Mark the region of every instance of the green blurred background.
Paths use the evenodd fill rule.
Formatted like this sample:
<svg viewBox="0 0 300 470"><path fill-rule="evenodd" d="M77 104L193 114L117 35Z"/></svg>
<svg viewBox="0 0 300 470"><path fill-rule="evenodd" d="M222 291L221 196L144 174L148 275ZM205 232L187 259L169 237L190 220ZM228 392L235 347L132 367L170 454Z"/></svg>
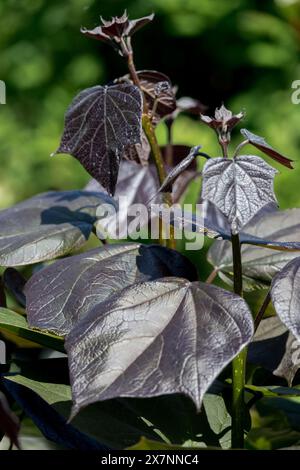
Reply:
<svg viewBox="0 0 300 470"><path fill-rule="evenodd" d="M82 187L89 178L76 160L68 156L60 156L50 159L49 154L57 148L63 125L64 112L74 95L83 88L105 83L127 72L125 63L110 47L82 36L79 32L80 26L93 27L97 25L100 13L105 18L122 13L125 7L132 18L155 12L156 20L134 36L134 40L137 68L157 69L169 75L173 82L179 86L179 96L188 95L198 98L209 107L210 112L223 101L235 111L246 110L247 116L243 126L267 138L270 143L295 161L295 171L282 168L276 182L277 192L281 207L298 206L300 202L300 166L297 162L300 156L300 107L291 103L291 83L300 77L300 1L286 0L54 0L0 0L1 27L0 36L0 79L5 81L7 88L7 105L0 105L0 207L6 207L33 194L49 189L69 189ZM194 145L201 143L209 154L219 152L215 145L213 133L195 120L182 116L175 127L176 142ZM159 129L159 139L164 143L165 131L163 124Z"/></svg>

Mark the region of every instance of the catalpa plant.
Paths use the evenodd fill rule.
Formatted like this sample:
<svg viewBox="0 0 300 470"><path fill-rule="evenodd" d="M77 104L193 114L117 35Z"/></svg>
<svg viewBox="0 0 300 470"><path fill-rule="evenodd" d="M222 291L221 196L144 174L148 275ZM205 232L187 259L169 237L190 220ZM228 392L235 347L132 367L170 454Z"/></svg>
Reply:
<svg viewBox="0 0 300 470"><path fill-rule="evenodd" d="M286 447L300 443L299 411L300 389L299 371L300 329L300 209L279 211L273 187L277 170L270 165L269 157L291 170L293 162L273 148L262 138L245 129L240 130L243 138L234 151L230 146L231 133L244 117L244 112L234 114L223 105L211 116L205 115L205 108L198 100L178 97L170 79L161 72L150 70L137 71L131 42L133 34L153 20L153 15L130 21L126 13L109 21L103 20L94 30L82 29L84 35L110 44L128 65L128 73L107 85L97 85L82 91L76 96L66 112L64 128L57 153L67 153L76 158L93 178L84 190L42 193L0 213L0 262L2 266L0 328L8 344L9 364L3 368L1 378L0 426L15 445L20 445L18 419L9 408L7 398L17 414L29 417L47 438L63 448L79 449L166 448L194 447L266 449ZM96 240L97 211L105 206L121 212L116 196L127 195L130 204L138 202L149 208L154 201L161 200L173 215L168 222L157 213L159 234L150 244L140 240L111 243L109 239ZM173 124L180 113L190 113L214 130L222 153L213 158L198 145L192 148L172 143ZM214 239L208 251L208 260L214 267L208 279L203 279L203 269L176 249L175 232L180 226ZM178 206L191 182L198 185L203 216L200 222L192 213L182 215ZM158 123L167 126L168 144L162 148L155 137ZM19 344L30 339L31 352L22 355ZM264 154L267 160L256 154L257 149Z"/></svg>

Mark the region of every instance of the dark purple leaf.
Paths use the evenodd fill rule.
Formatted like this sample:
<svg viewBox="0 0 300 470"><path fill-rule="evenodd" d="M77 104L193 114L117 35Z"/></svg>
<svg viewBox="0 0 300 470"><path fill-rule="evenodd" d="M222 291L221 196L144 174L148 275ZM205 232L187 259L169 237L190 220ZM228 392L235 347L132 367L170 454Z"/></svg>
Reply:
<svg viewBox="0 0 300 470"><path fill-rule="evenodd" d="M152 111L155 105L155 116L156 120L159 120L171 113L176 109L176 100L171 81L168 76L160 72L149 70L138 71L141 88L145 96L150 111Z"/></svg>
<svg viewBox="0 0 300 470"><path fill-rule="evenodd" d="M275 160L288 168L293 169L292 165L293 161L284 156L271 147L265 140L264 138L256 135L246 129L241 129L241 133L249 142L251 144Z"/></svg>
<svg viewBox="0 0 300 470"><path fill-rule="evenodd" d="M6 295L4 287L4 283L2 278L0 275L0 307L2 307L6 308L7 304Z"/></svg>
<svg viewBox="0 0 300 470"><path fill-rule="evenodd" d="M108 87L96 86L82 91L72 102L66 114L64 131L59 148L55 153L65 153L70 154L77 158L84 167L110 194L114 193L119 167L120 160L126 147L141 142L142 95L139 89L133 85L124 83Z"/></svg>
<svg viewBox="0 0 300 470"><path fill-rule="evenodd" d="M120 40L131 36L137 31L145 25L153 20L154 14L133 20L129 20L126 10L121 17L112 17L111 21L106 21L101 16L102 25L97 27L92 30L88 30L85 28L81 28L81 32L85 35L96 39L102 41L114 44L115 46L120 43Z"/></svg>
<svg viewBox="0 0 300 470"><path fill-rule="evenodd" d="M190 164L187 170L183 171L175 180L172 186L172 199L173 203L178 203L188 187L190 182L202 174L197 171L197 164L196 159L193 159ZM166 168L172 168L177 165L188 155L191 150L191 147L183 145L174 144L170 146L166 145L161 147L162 155L164 159ZM200 185L199 190L200 192Z"/></svg>
<svg viewBox="0 0 300 470"><path fill-rule="evenodd" d="M155 166L152 164L145 166L138 165L134 162L122 161L120 165L120 169L115 194L116 199L122 201L119 207L118 218L119 216L119 225L117 233L120 239L131 235L130 227L130 223L133 217L127 214L130 207L135 204L141 204L146 205L152 195L157 192L159 186L159 182ZM193 169L194 165L192 161L191 169L185 171L174 181L172 192L172 198L174 203L178 202L186 189L188 182L197 177L197 172ZM115 236L116 229L114 217L107 217L104 224L103 220L100 225L103 230L103 236L106 234L111 237ZM149 211L141 212L140 223L140 227L145 227L149 221L157 216ZM85 189L96 192L105 190L95 180L91 180L88 184ZM152 200L153 203L161 203L159 196Z"/></svg>
<svg viewBox="0 0 300 470"><path fill-rule="evenodd" d="M235 115L223 105L221 107L216 109L214 117L210 117L205 115L201 115L201 120L210 127L214 129L221 136L229 134L229 136L232 129L244 118L244 114L245 113L241 112Z"/></svg>
<svg viewBox="0 0 300 470"><path fill-rule="evenodd" d="M144 166L147 164L150 156L150 151L151 151L149 142L143 130L142 129L141 138L141 143L134 144L129 146L125 149L123 154L123 158L130 161L134 161Z"/></svg>
<svg viewBox="0 0 300 470"><path fill-rule="evenodd" d="M98 207L104 204L115 205L115 201L106 194L83 191L74 191L56 192L55 191L41 194L0 212L0 266L17 266L30 264L56 258L79 248L87 242L96 219L96 212Z"/></svg>
<svg viewBox="0 0 300 470"><path fill-rule="evenodd" d="M24 411L32 420L46 438L68 449L87 451L87 450L100 451L108 450L106 446L102 445L94 439L84 434L67 422L66 418L62 417L56 410L34 391L20 383L15 382L8 377L3 379L4 386ZM47 388L46 382L43 387Z"/></svg>
<svg viewBox="0 0 300 470"><path fill-rule="evenodd" d="M289 261L299 256L300 244L300 209L294 209L282 211L272 210L267 212L264 208L249 224L244 227L243 231L240 235L241 242L243 243L242 250L243 274L252 285L252 287L261 287L261 283L268 285L275 274L279 272ZM233 273L231 243L227 241L216 241L209 250L208 255L208 259L210 263L219 268L221 272L227 276ZM222 238L226 239L227 230L223 228Z"/></svg>
<svg viewBox="0 0 300 470"><path fill-rule="evenodd" d="M3 433L7 435L13 445L14 444L17 448L20 448L18 437L20 425L17 417L10 409L9 405L5 396L1 391L0 394L0 428Z"/></svg>
<svg viewBox="0 0 300 470"><path fill-rule="evenodd" d="M259 210L267 204L276 201L273 187L276 170L267 164L264 160L259 157L250 155L237 156L233 160L226 158L219 157L207 161L203 169L202 199L208 200L217 206L228 219L233 233L238 233L253 217Z"/></svg>
<svg viewBox="0 0 300 470"><path fill-rule="evenodd" d="M173 183L177 178L179 176L186 170L190 167L191 164L199 154L199 149L200 151L201 146L195 146L197 147L192 147L188 155L181 160L168 174L166 178L156 193L152 196L151 200L156 197L158 193L163 192L172 192Z"/></svg>
<svg viewBox="0 0 300 470"><path fill-rule="evenodd" d="M283 324L277 316L262 320L254 337L254 341L249 344L248 361L253 364L259 365L270 371L276 376L285 378L291 387L294 378L300 367L300 344L295 337Z"/></svg>
<svg viewBox="0 0 300 470"><path fill-rule="evenodd" d="M170 114L176 110L176 99L172 84L168 76L160 72L152 70L143 70L137 72L142 91L144 94L150 113L153 112L153 118L154 124ZM126 75L116 80L117 83L131 82L130 75Z"/></svg>
<svg viewBox="0 0 300 470"><path fill-rule="evenodd" d="M171 168L177 165L190 153L191 149L191 147L189 146L177 144L172 144L174 145L171 145L172 154L172 158L170 162L168 160L168 145L161 146L161 150L163 158L167 166ZM196 160L192 160L189 169L196 171L197 169L197 165Z"/></svg>
<svg viewBox="0 0 300 470"><path fill-rule="evenodd" d="M245 301L236 295L213 286L197 282L193 283L177 278L164 279L135 285L123 290L121 294L110 299L93 309L87 317L77 324L67 338L66 347L68 352L73 401L73 416L82 408L91 403L115 397L152 397L166 394L183 393L192 399L199 410L206 391L221 371L251 339L253 332L253 325L251 313Z"/></svg>
<svg viewBox="0 0 300 470"><path fill-rule="evenodd" d="M277 314L286 327L288 328L298 341L300 341L300 258L298 257L291 261L278 273L273 278L271 286L271 299Z"/></svg>
<svg viewBox="0 0 300 470"><path fill-rule="evenodd" d="M193 280L197 279L197 270L190 261L178 252L156 245L143 245L134 243L101 247L82 254L61 260L35 273L26 285L27 312L29 326L53 332L60 335L64 335L97 304L126 287L135 283L167 276L180 276Z"/></svg>
<svg viewBox="0 0 300 470"><path fill-rule="evenodd" d="M24 292L24 288L26 283L26 279L22 276L20 272L13 268L7 268L3 274L3 281L6 288L12 293L14 297L19 303L21 305L25 308L26 300Z"/></svg>
<svg viewBox="0 0 300 470"><path fill-rule="evenodd" d="M207 108L206 106L202 104L199 100L189 97L182 97L178 99L177 100L177 107L180 112L186 112L191 114L198 115L204 112Z"/></svg>

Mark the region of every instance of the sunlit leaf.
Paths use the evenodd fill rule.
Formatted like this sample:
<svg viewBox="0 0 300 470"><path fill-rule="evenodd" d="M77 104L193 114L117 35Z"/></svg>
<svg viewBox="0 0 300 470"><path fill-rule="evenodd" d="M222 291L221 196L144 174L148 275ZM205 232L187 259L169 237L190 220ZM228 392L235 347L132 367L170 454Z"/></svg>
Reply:
<svg viewBox="0 0 300 470"><path fill-rule="evenodd" d="M25 290L27 301L27 310L29 326L54 332L60 335L64 335L96 305L122 289L137 282L155 279L166 276L180 276L193 280L197 279L197 271L190 261L178 252L156 245L143 245L135 243L129 243L101 247L82 254L61 260L34 274L27 284Z"/></svg>
<svg viewBox="0 0 300 470"><path fill-rule="evenodd" d="M278 172L263 161L260 157L249 155L244 155L231 159L218 157L207 161L204 167L203 172L202 199L210 201L217 206L228 219L230 223L232 232L237 233L248 223L259 210L267 204L276 201L273 188L274 176Z"/></svg>
<svg viewBox="0 0 300 470"><path fill-rule="evenodd" d="M241 133L249 142L251 144L272 158L288 168L292 169L293 167L292 165L293 161L287 158L278 152L274 149L266 142L264 138L261 137L254 134L246 129L241 129Z"/></svg>
<svg viewBox="0 0 300 470"><path fill-rule="evenodd" d="M64 352L64 344L62 339L56 336L46 332L35 331L28 326L27 322L25 317L11 310L4 308L0 308L0 329L11 332L20 337L43 346L49 348L62 352Z"/></svg>
<svg viewBox="0 0 300 470"><path fill-rule="evenodd" d="M116 204L108 195L101 193L93 193L85 191L74 191L56 192L55 191L41 194L0 212L0 266L17 266L35 263L61 256L84 245L89 237L93 227L97 208L103 204Z"/></svg>
<svg viewBox="0 0 300 470"><path fill-rule="evenodd" d="M165 279L135 285L126 289L114 298L112 297L95 308L73 328L66 341L69 360L74 415L83 407L91 403L119 396L134 397L150 397L173 393L182 393L192 398L199 410L205 392L220 372L251 339L253 332L252 317L247 305L240 297L216 287L198 282L193 283L179 278L163 278Z"/></svg>
<svg viewBox="0 0 300 470"><path fill-rule="evenodd" d="M171 192L173 184L177 177L181 175L191 164L195 159L199 153L201 146L196 146L191 149L188 155L181 160L168 174L161 186L159 187L158 192L151 197L154 198L158 193L163 192Z"/></svg>
<svg viewBox="0 0 300 470"><path fill-rule="evenodd" d="M141 141L141 130L142 98L140 90L133 85L124 83L108 87L96 86L82 91L72 102L65 116L65 126L60 145L56 153L65 153L70 154L77 158L84 167L110 194L114 193L117 180L120 161L124 150L127 146L136 144Z"/></svg>
<svg viewBox="0 0 300 470"><path fill-rule="evenodd" d="M240 236L241 240L244 244L242 248L243 274L254 286L263 283L266 287L276 273L277 273L292 259L299 256L300 240L300 209L297 208L289 210L264 212L264 210L244 228ZM233 271L232 258L232 251L231 244L226 241L216 241L209 250L208 255L208 261L226 275L232 275ZM246 245L250 243L254 244Z"/></svg>
<svg viewBox="0 0 300 470"><path fill-rule="evenodd" d="M121 449L137 442L141 436L145 436L151 440L158 436L150 423L146 424L133 403L125 399L119 400L115 399L94 404L83 410L72 421L72 427L103 444L115 449ZM36 394L60 415L58 424L69 418L72 405L71 396L71 387L65 383L65 379L61 377L63 370L68 378L67 358L59 359L45 359L31 362L28 366L24 361L17 364L21 366L21 373L7 376L7 380L25 387L34 393L30 398L34 398ZM47 425L46 421L51 411L50 407L43 406L32 407L37 425L43 430ZM144 407L144 414L149 422L148 414ZM56 418L54 422L58 420L55 412L52 417ZM44 410L46 410L46 416L42 415ZM152 408L151 403L149 403L150 411ZM50 425L52 419L50 414ZM195 412L195 417L199 419Z"/></svg>

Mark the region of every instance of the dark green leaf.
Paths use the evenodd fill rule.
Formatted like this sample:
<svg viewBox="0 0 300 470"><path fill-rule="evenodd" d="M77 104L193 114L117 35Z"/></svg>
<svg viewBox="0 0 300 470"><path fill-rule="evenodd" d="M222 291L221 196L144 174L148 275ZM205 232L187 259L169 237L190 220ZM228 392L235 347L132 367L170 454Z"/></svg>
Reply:
<svg viewBox="0 0 300 470"><path fill-rule="evenodd" d="M244 227L244 231L241 235L241 240L244 245L242 249L243 274L254 286L268 285L275 274L278 272L292 259L299 256L300 240L300 210L299 208L282 211L274 211L266 212L262 211L254 220ZM216 241L209 250L208 255L208 261L227 275L232 275L233 271L231 244L226 241ZM250 242L257 240L254 245L244 246ZM265 246L265 247L254 246L258 244Z"/></svg>
<svg viewBox="0 0 300 470"><path fill-rule="evenodd" d="M0 308L0 328L10 332L22 338L36 343L45 347L59 351L64 353L64 344L62 338L56 336L52 334L45 332L36 331L30 328L28 325L25 317L21 315L10 310L4 308Z"/></svg>

